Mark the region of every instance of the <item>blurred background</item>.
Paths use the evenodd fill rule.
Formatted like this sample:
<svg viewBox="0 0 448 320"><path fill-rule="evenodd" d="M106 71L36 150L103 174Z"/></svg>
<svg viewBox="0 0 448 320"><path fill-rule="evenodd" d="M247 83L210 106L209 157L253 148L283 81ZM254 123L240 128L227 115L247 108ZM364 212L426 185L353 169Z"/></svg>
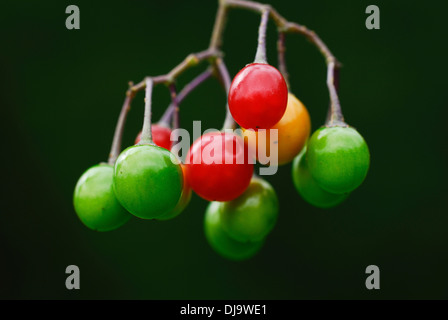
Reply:
<svg viewBox="0 0 448 320"><path fill-rule="evenodd" d="M190 53L203 50L208 46L218 1L16 1L9 0L0 2L0 93L1 121L0 299L385 299L448 298L447 124L447 53L446 1L303 1L267 0L288 19L304 24L317 32L343 64L340 83L340 97L346 120L365 137L371 152L371 168L363 185L341 206L330 210L317 209L304 202L294 188L291 178L291 164L281 167L276 175L266 178L277 190L280 202L279 220L260 253L249 261L233 262L223 259L208 246L203 233L203 220L206 202L195 195L186 211L174 220L162 222L132 219L120 229L107 233L96 233L83 226L74 212L72 198L74 187L81 174L92 165L107 160L115 124L130 80L139 81L146 75L163 75ZM329 99L325 82L326 70L323 58L313 46L297 34L287 36L287 59L292 91L309 109L314 130L323 124ZM255 57L259 16L249 11L231 11L224 39L225 60L232 76ZM193 120L202 120L202 128L221 128L225 112L225 95L218 82L212 78L186 99L181 109L181 126L191 131ZM134 100L125 132L124 147L131 145L142 124L143 93ZM153 104L156 121L170 101L167 88L160 86L155 88ZM381 290L365 289L366 267L372 264L379 266L381 273ZM65 268L72 264L79 266L81 273L81 290L67 290ZM365 9L370 3L380 7L381 30L367 30ZM81 30L67 30L65 8L71 4L79 5ZM271 22L267 35L269 62L276 65L276 31ZM178 81L179 88L207 67L203 64L185 73Z"/></svg>

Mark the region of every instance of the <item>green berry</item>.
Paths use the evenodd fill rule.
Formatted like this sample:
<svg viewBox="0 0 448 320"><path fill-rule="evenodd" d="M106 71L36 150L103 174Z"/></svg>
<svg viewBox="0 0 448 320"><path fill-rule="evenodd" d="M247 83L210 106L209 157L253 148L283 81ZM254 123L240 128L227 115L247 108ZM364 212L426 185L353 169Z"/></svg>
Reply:
<svg viewBox="0 0 448 320"><path fill-rule="evenodd" d="M362 136L353 128L349 127L324 127L319 129L313 134L308 143L307 160L309 171L320 187L329 192L337 194L349 193L358 187L363 181L367 174L370 162L370 157L368 148L366 143Z"/></svg>
<svg viewBox="0 0 448 320"><path fill-rule="evenodd" d="M172 153L165 149L154 145L136 145L128 148L123 151L118 158L115 164L114 175L114 187L115 193L122 206L135 216L144 219L152 219L157 218L173 210L177 204L181 196L183 180L182 171L180 164Z"/></svg>
<svg viewBox="0 0 448 320"><path fill-rule="evenodd" d="M253 177L249 186L243 194L234 200L222 203L221 216L223 228L230 237L240 242L253 241L261 241L273 228L277 220L279 208L277 196L272 186L263 179Z"/></svg>
<svg viewBox="0 0 448 320"><path fill-rule="evenodd" d="M292 167L292 175L294 184L296 189L303 199L312 205L321 208L328 208L336 206L345 200L350 194L335 194L327 192L319 186L311 175L308 168L305 153L305 147L300 154L294 159Z"/></svg>
<svg viewBox="0 0 448 320"><path fill-rule="evenodd" d="M171 211L157 218L159 220L169 220L174 218L180 214L186 207L189 203L191 199L192 194L192 190L189 186L186 179L184 177L184 183L183 187L182 194L175 208Z"/></svg>
<svg viewBox="0 0 448 320"><path fill-rule="evenodd" d="M106 164L99 164L88 169L79 179L75 188L73 200L75 210L80 220L90 229L98 231L110 231L118 228L128 221L131 216L120 204L115 195L113 188L113 166Z"/></svg>
<svg viewBox="0 0 448 320"><path fill-rule="evenodd" d="M206 211L204 223L205 236L211 247L220 255L228 259L235 260L243 260L248 259L255 255L261 248L263 244L263 241L255 242L247 242L243 243L235 240L228 236L222 227L220 211L223 203L219 202L211 202L208 206Z"/></svg>

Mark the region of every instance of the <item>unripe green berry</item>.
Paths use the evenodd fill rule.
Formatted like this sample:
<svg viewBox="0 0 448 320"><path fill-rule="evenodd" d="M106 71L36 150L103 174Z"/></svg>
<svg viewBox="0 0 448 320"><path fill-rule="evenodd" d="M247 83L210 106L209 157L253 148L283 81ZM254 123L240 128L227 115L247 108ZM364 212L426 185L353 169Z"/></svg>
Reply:
<svg viewBox="0 0 448 320"><path fill-rule="evenodd" d="M358 187L364 180L367 174L370 162L370 157L368 148L366 143L362 136L352 127L346 127L337 126L333 127L324 127L317 130L311 137L308 143L306 156L309 170L311 174L321 188L331 193L340 194L349 193Z"/></svg>
<svg viewBox="0 0 448 320"><path fill-rule="evenodd" d="M73 199L74 207L77 214L81 221L89 228L96 231L108 231L113 230L121 226L129 220L131 216L120 204L115 195L113 188L113 166L106 164L99 164L88 169L79 179L75 188Z"/></svg>
<svg viewBox="0 0 448 320"><path fill-rule="evenodd" d="M210 202L206 211L204 223L204 229L206 238L211 247L219 254L227 259L236 260L243 260L248 259L255 255L261 248L263 244L263 241L255 242L239 242L229 237L222 227L220 211L223 203L221 202Z"/></svg>
<svg viewBox="0 0 448 320"><path fill-rule="evenodd" d="M182 170L180 165L175 156L165 149L154 145L138 145L127 148L123 151L118 158L115 164L114 175L114 188L117 198L123 206L131 213L139 218L148 219L153 219L161 216L173 210L177 204L181 195L183 181Z"/></svg>
<svg viewBox="0 0 448 320"><path fill-rule="evenodd" d="M230 237L238 241L244 242L249 241L260 241L272 230L276 223L279 209L278 199L274 189L268 182L260 178L253 177L247 190L239 197L234 200L222 203L221 217L223 228Z"/></svg>
<svg viewBox="0 0 448 320"><path fill-rule="evenodd" d="M308 168L304 149L293 161L292 172L293 181L296 189L305 201L319 208L328 208L336 206L345 200L350 194L335 194L327 192L319 186L311 175Z"/></svg>

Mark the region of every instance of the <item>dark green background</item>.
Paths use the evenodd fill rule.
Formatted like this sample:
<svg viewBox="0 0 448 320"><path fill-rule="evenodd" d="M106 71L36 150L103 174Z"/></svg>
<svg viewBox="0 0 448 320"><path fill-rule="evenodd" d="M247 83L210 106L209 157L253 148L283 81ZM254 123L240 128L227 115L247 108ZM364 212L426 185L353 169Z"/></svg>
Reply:
<svg viewBox="0 0 448 320"><path fill-rule="evenodd" d="M291 165L282 166L277 175L267 178L277 190L281 207L278 223L260 253L250 261L237 263L225 260L213 252L205 240L202 225L206 202L195 195L188 209L173 221L159 222L134 219L118 230L108 233L94 233L80 223L72 207L72 193L77 180L86 168L107 158L115 124L129 80L139 81L146 75L164 74L188 54L207 48L218 1L0 1L1 142L0 269L0 298L46 298L219 299L448 298L447 123L447 52L446 1L270 1L284 16L315 29L342 63L340 96L346 120L360 131L367 141L371 152L371 168L365 183L340 207L326 211L311 207L297 195L290 177ZM323 123L328 103L325 62L315 48L300 36L292 35L287 38L287 58L293 91L310 110L314 130ZM225 35L225 58L232 75L254 58L259 17L251 12L233 11ZM184 128L191 129L193 120L203 120L203 128L219 128L223 122L225 95L216 80L210 80L189 97L182 106L181 121ZM129 118L123 143L131 144L142 123L143 95L138 95ZM65 287L65 267L71 264L79 265L81 272L81 291L68 291ZM365 268L373 263L381 268L381 290L370 291L365 288ZM365 26L365 7L374 3L381 8L381 29L368 31ZM81 30L66 30L65 7L76 3L81 9ZM161 85L154 92L154 117L159 118L169 101L168 91ZM268 52L270 63L276 64L274 26L269 24ZM202 66L183 75L179 82L180 87L206 66Z"/></svg>

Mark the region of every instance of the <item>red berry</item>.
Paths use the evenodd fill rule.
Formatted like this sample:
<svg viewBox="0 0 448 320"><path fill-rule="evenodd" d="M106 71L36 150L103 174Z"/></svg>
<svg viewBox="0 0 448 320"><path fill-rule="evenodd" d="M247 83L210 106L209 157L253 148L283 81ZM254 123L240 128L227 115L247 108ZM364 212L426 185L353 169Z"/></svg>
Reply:
<svg viewBox="0 0 448 320"><path fill-rule="evenodd" d="M204 135L195 141L191 147L186 158L186 175L188 182L193 190L201 197L210 201L229 201L234 199L241 195L246 190L250 183L253 172L253 163L248 161L252 158L248 154L248 146L240 137L232 133L213 132Z"/></svg>
<svg viewBox="0 0 448 320"><path fill-rule="evenodd" d="M165 126L160 125L156 124L152 124L151 126L152 138L154 143L158 146L167 149L169 152L171 149L171 142L170 138L171 134L171 129ZM142 132L140 130L140 132L136 138L135 143L136 144L140 142Z"/></svg>
<svg viewBox="0 0 448 320"><path fill-rule="evenodd" d="M286 83L280 72L274 67L268 64L254 63L248 65L239 72L235 77L232 82L229 92L228 102L231 113L236 122L242 127L246 129L268 129L275 125L282 117L286 109L288 98L288 91Z"/></svg>

